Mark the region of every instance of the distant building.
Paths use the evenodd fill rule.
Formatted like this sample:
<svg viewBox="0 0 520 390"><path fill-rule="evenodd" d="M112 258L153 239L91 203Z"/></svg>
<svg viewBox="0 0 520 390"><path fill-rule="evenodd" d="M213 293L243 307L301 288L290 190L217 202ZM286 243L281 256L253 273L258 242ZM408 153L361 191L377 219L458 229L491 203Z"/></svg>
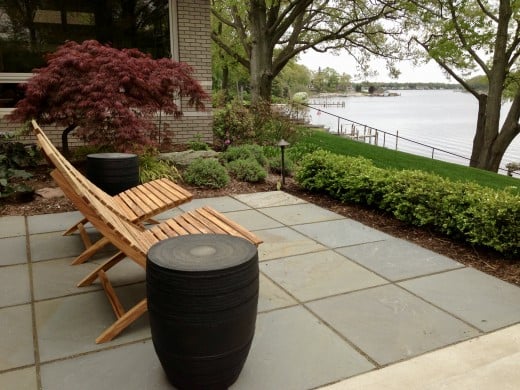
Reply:
<svg viewBox="0 0 520 390"><path fill-rule="evenodd" d="M170 57L178 61L186 62L194 68L194 77L200 82L207 92L211 94L211 50L210 27L210 0L167 0L149 1L143 0L127 1L123 0L101 1L81 0L71 1L51 0L43 1L35 0L0 2L0 132L12 131L20 125L6 122L3 118L23 95L18 85L30 78L32 69L44 66L46 54L53 51L67 40L79 42L89 39L95 39L103 43L109 43L118 48L137 48L150 54L155 58ZM175 143L185 143L198 137L205 141L212 142L212 122L211 103L206 104L208 110L201 113L181 105L185 117L175 121L170 117L161 117L161 132L159 141L170 140ZM62 128L46 128L48 133L57 145ZM71 138L71 146L82 144L79 140Z"/></svg>

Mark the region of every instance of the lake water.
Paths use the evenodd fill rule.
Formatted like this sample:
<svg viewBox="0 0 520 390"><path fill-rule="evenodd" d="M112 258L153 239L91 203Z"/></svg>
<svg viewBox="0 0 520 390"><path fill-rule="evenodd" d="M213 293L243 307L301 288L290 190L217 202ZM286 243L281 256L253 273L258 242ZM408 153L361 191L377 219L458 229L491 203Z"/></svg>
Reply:
<svg viewBox="0 0 520 390"><path fill-rule="evenodd" d="M401 96L370 97L366 96L315 98L308 99L311 105L322 110L319 114L313 109L309 113L311 123L325 126L334 134L338 129L338 119L324 113L328 112L368 126L377 129L434 147L434 158L461 164L468 165L468 160L444 153L440 149L469 158L471 154L472 144L475 131L478 107L477 100L470 94L458 91L444 90L405 90L396 92ZM433 149L400 139L397 146L399 150L430 157ZM508 162L520 162L520 137L517 137L509 147L501 163L503 169ZM385 147L395 149L396 138L387 134L384 138ZM352 132L352 123L341 119L340 126L347 133ZM344 107L322 106L326 102L346 103ZM363 126L354 126L361 136L365 130ZM512 103L505 103L503 109L503 117ZM383 135L378 134L378 144L383 145Z"/></svg>

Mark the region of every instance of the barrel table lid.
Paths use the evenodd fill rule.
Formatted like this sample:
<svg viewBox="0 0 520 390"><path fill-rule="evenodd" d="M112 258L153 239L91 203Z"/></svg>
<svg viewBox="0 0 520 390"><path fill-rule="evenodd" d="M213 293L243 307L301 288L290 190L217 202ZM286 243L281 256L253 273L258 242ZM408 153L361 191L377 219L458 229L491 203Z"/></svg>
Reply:
<svg viewBox="0 0 520 390"><path fill-rule="evenodd" d="M134 158L138 156L136 154L126 153L108 152L106 153L97 153L89 154L88 153L87 158L96 159L115 159Z"/></svg>
<svg viewBox="0 0 520 390"><path fill-rule="evenodd" d="M247 240L242 238L224 234L194 234L170 238L159 242L151 247L147 256L149 261L161 267L173 270L182 271L208 271L217 270L235 267L247 262L257 255L257 249L252 243Z"/></svg>

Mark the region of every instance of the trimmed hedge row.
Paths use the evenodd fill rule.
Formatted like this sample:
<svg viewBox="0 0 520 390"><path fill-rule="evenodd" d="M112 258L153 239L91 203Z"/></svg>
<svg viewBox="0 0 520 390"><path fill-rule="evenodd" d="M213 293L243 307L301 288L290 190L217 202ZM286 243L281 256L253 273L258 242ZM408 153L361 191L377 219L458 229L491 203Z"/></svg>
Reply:
<svg viewBox="0 0 520 390"><path fill-rule="evenodd" d="M392 213L396 218L414 225L427 227L450 236L467 242L492 248L508 256L520 256L520 197L509 190L495 190L472 183L451 181L430 173L421 171L405 170L400 171L378 168L369 160L361 157L350 157L319 150L303 158L295 177L300 185L309 190L326 193L343 202L350 202L368 205Z"/></svg>

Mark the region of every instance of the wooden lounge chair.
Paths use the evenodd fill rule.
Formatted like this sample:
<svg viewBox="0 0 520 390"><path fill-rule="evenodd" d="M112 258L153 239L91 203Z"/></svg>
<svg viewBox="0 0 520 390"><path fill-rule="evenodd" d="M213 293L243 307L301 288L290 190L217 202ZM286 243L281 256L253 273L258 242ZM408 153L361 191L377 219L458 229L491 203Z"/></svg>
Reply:
<svg viewBox="0 0 520 390"><path fill-rule="evenodd" d="M104 199L98 197L92 184L66 161L62 161L54 152L50 151L47 156L59 169L53 171L52 176L86 218L92 224L120 251L98 267L80 282L78 286L90 285L94 280L99 279L116 316L117 320L110 326L96 339L97 344L108 341L116 336L147 310L146 298L143 299L129 310L125 311L111 284L106 272L126 256L144 268L146 264L146 256L150 247L161 240L177 236L191 234L205 234L210 233L227 234L242 237L257 245L262 242L258 237L209 207L200 208L180 215L153 226L148 230L117 214L105 201L112 198ZM42 135L37 135L39 142Z"/></svg>
<svg viewBox="0 0 520 390"><path fill-rule="evenodd" d="M189 192L169 179L158 179L129 189L112 197L91 183L93 193L102 199L123 217L137 224L145 222L158 223L151 218L162 212L171 209L191 200L194 196ZM86 248L80 255L73 260L72 264L80 264L87 260L110 242L104 237L93 244L85 228L87 220L83 218L62 234L69 235L77 230ZM32 125L44 154L53 153L62 164L67 161L52 143L34 119ZM75 175L82 175L69 163L69 170L76 170ZM54 166L59 170L60 166Z"/></svg>

